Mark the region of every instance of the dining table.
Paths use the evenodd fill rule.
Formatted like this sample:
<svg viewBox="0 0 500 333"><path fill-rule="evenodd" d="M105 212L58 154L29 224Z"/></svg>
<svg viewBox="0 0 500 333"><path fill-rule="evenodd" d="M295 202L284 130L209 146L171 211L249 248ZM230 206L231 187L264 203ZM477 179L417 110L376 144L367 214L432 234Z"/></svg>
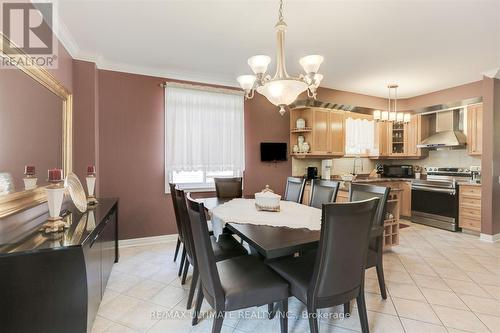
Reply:
<svg viewBox="0 0 500 333"><path fill-rule="evenodd" d="M307 228L291 228L280 226L259 225L247 223L232 223L230 221L224 224L225 228L237 235L245 242L249 244L251 251L258 254L268 260L286 256L311 249L317 248L320 237L320 230L311 230ZM232 199L219 198L215 197L209 197L207 198L200 198L196 201L203 203L205 208L210 213L217 207L226 203ZM311 207L304 205L304 209L311 209ZM274 214L280 214L279 212Z"/></svg>

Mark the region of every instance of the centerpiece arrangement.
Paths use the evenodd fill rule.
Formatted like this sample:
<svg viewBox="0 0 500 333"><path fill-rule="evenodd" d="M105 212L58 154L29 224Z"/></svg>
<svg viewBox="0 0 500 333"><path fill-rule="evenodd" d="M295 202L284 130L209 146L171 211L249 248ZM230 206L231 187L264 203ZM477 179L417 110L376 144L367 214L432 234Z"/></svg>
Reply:
<svg viewBox="0 0 500 333"><path fill-rule="evenodd" d="M263 211L280 212L280 202L281 196L274 193L269 187L269 185L266 185L266 188L261 191L262 192L255 193L255 206L259 211Z"/></svg>

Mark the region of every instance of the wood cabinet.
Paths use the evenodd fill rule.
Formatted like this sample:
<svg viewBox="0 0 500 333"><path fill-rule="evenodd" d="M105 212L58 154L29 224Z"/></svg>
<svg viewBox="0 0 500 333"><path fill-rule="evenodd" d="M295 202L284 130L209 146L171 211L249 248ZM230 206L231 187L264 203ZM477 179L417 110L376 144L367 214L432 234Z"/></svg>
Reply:
<svg viewBox="0 0 500 333"><path fill-rule="evenodd" d="M69 332L84 333L91 331L114 262L118 262L117 216L118 204L116 199L99 199L99 204L92 209L82 213L69 201L63 203L64 221L70 226L61 234L45 235L39 231L40 225L46 222L48 213L36 214L37 207L8 216L0 221L17 227L3 234L5 242L0 248L0 283L2 287L0 291L0 331L25 333L38 332L65 333ZM95 219L90 220L91 213Z"/></svg>
<svg viewBox="0 0 500 333"><path fill-rule="evenodd" d="M467 146L468 154L477 156L482 154L482 148L483 112L483 108L482 104L475 104L467 107Z"/></svg>
<svg viewBox="0 0 500 333"><path fill-rule="evenodd" d="M429 125L421 115L411 115L410 122L405 125L406 129L405 144L405 155L409 157L424 157L428 155L428 150L419 148L417 146L423 139L427 138L429 131Z"/></svg>
<svg viewBox="0 0 500 333"><path fill-rule="evenodd" d="M411 216L411 182L402 182L400 188L402 189L401 200L401 210L400 212L402 216L409 217Z"/></svg>
<svg viewBox="0 0 500 333"><path fill-rule="evenodd" d="M290 125L290 142L291 146L297 144L299 136L303 136L305 140L310 145L310 149L308 153L292 153L292 157L303 158L309 157L314 158L325 158L340 157L344 155L344 111L327 109L316 107L311 108L300 108L291 110ZM306 122L306 129L296 129L296 119L303 118Z"/></svg>
<svg viewBox="0 0 500 333"><path fill-rule="evenodd" d="M459 185L459 227L463 229L479 232L481 231L481 185Z"/></svg>

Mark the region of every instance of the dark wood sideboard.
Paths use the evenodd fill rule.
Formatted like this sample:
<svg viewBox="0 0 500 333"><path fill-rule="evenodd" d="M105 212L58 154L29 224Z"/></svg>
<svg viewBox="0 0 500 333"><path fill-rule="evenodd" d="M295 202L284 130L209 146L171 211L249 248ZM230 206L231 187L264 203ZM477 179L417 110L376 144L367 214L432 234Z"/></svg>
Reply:
<svg viewBox="0 0 500 333"><path fill-rule="evenodd" d="M66 333L90 332L113 265L119 259L118 244L118 199L99 199L99 205L83 214L69 201L64 202L62 214L69 227L64 233L47 235L38 230L48 217L48 205L44 204L0 220L0 332L31 333L35 332Z"/></svg>

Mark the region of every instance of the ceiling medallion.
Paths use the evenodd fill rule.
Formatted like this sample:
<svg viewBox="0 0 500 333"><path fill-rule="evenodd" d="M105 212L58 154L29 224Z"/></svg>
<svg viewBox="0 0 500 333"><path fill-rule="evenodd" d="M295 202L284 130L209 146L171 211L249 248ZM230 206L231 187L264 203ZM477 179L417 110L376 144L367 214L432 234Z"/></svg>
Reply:
<svg viewBox="0 0 500 333"><path fill-rule="evenodd" d="M398 96L397 92L398 86L397 84L389 84L387 87L389 91L388 94L388 110L386 111L375 110L373 114L373 119L377 121L384 121L395 122L406 123L410 122L410 113L397 112L397 104ZM395 94L392 94L393 89ZM392 96L394 95L394 99Z"/></svg>
<svg viewBox="0 0 500 333"><path fill-rule="evenodd" d="M320 55L309 55L300 59L299 62L306 74L301 74L297 77L289 76L286 70L284 45L285 41L286 24L283 15L283 0L280 0L279 13L279 20L275 26L277 33L277 67L275 75L271 78L266 72L271 60L270 56L262 55L257 55L248 59L248 63L255 75L241 75L236 78L244 92L247 100L253 98L255 90L266 97L271 103L279 107L279 112L282 116L286 111L285 107L295 101L300 94L307 90L309 98L316 98L316 91L324 75L317 73L324 57Z"/></svg>

